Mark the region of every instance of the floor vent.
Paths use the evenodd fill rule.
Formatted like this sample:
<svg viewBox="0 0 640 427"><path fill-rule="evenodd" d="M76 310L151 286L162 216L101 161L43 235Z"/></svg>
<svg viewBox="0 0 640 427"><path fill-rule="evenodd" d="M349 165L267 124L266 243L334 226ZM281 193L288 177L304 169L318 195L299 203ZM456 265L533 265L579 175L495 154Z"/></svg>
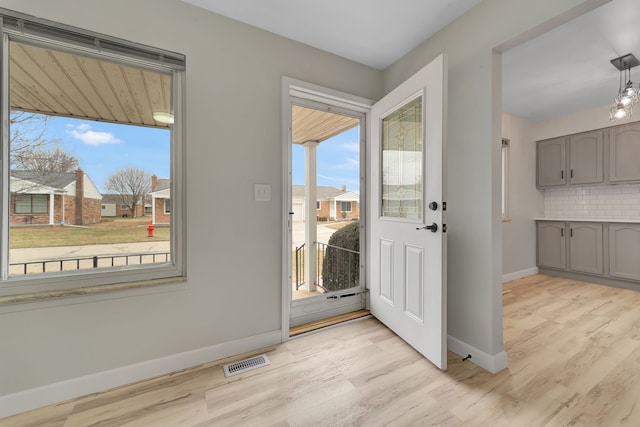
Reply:
<svg viewBox="0 0 640 427"><path fill-rule="evenodd" d="M270 361L265 354L236 362L229 364L223 366L225 377L229 377L235 375L265 366L270 365Z"/></svg>

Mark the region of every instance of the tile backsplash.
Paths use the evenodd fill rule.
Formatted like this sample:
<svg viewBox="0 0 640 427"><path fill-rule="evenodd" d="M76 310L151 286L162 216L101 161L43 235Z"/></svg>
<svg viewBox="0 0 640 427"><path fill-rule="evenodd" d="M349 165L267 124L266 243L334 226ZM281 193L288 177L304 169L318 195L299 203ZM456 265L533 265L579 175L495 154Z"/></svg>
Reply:
<svg viewBox="0 0 640 427"><path fill-rule="evenodd" d="M545 217L556 218L588 218L611 219L640 219L640 183L615 185L575 187L544 190L544 203Z"/></svg>

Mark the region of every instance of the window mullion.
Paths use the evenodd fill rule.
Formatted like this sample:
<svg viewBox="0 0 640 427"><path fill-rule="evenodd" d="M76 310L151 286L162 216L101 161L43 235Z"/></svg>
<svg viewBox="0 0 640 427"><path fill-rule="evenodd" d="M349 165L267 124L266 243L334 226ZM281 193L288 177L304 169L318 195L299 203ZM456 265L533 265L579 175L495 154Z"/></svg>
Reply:
<svg viewBox="0 0 640 427"><path fill-rule="evenodd" d="M9 118L10 110L9 87L9 39L7 35L3 34L0 49L0 118L1 122L0 137L0 148L1 152L0 157L0 280L7 280L8 276L9 250L9 209L11 196L10 195L9 162ZM2 21L0 21L0 31L2 28Z"/></svg>

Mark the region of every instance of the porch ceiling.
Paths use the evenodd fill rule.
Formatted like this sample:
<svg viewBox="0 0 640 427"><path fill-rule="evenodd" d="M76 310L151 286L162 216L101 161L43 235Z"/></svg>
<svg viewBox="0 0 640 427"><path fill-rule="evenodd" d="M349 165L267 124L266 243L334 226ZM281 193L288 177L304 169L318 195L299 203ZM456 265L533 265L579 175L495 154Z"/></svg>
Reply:
<svg viewBox="0 0 640 427"><path fill-rule="evenodd" d="M169 125L155 121L152 116L154 112L170 113L171 81L170 75L63 52L12 42L10 48L10 66L11 108L44 114L117 123L158 127L169 127Z"/></svg>
<svg viewBox="0 0 640 427"><path fill-rule="evenodd" d="M310 141L321 142L334 136L346 131L359 125L359 119L351 117L294 105L292 109L292 142L295 144L302 144Z"/></svg>

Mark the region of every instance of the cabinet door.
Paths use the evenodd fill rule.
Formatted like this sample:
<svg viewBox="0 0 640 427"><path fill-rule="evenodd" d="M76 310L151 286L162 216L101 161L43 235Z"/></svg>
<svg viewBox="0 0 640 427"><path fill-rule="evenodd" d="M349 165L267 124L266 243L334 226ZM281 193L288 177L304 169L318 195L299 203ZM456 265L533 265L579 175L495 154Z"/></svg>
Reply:
<svg viewBox="0 0 640 427"><path fill-rule="evenodd" d="M614 127L610 131L610 139L609 182L640 181L640 123Z"/></svg>
<svg viewBox="0 0 640 427"><path fill-rule="evenodd" d="M578 222L569 224L570 243L569 246L569 269L573 271L602 275L604 271L603 268L603 255L602 224L596 223L587 223Z"/></svg>
<svg viewBox="0 0 640 427"><path fill-rule="evenodd" d="M542 221L537 223L537 248L538 266L551 268L562 269L566 269L566 254L565 231L565 222L558 222Z"/></svg>
<svg viewBox="0 0 640 427"><path fill-rule="evenodd" d="M640 225L632 224L609 224L609 250L610 276L626 279L640 281Z"/></svg>
<svg viewBox="0 0 640 427"><path fill-rule="evenodd" d="M537 186L540 187L566 185L565 169L566 165L566 154L565 137L561 137L537 142Z"/></svg>
<svg viewBox="0 0 640 427"><path fill-rule="evenodd" d="M570 136L569 151L570 167L569 176L570 184L584 184L601 183L604 181L603 168L603 132L600 130Z"/></svg>

